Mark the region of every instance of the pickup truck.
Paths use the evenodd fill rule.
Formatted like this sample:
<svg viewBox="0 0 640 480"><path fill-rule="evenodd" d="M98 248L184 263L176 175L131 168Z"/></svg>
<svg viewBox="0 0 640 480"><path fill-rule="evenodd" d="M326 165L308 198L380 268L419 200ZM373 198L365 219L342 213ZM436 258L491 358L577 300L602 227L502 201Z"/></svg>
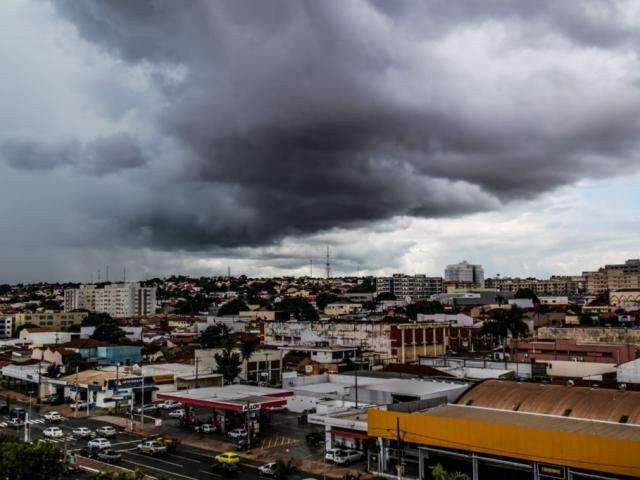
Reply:
<svg viewBox="0 0 640 480"><path fill-rule="evenodd" d="M153 456L163 454L167 452L167 447L159 442L154 440L148 440L141 443L137 445L137 449L142 453L148 454Z"/></svg>

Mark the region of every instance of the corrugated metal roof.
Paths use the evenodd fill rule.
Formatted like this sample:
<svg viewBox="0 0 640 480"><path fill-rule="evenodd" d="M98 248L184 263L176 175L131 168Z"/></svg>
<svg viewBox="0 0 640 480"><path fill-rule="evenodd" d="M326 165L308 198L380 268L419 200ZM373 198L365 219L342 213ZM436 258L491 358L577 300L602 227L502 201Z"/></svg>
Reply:
<svg viewBox="0 0 640 480"><path fill-rule="evenodd" d="M516 412L458 405L444 405L422 413L428 415L475 420L514 425L520 427L577 433L628 439L640 441L640 426L633 425L581 419L559 417L537 414Z"/></svg>
<svg viewBox="0 0 640 480"><path fill-rule="evenodd" d="M463 394L456 403L462 405L512 411L544 414L566 417L607 421L617 423L626 418L626 423L640 425L640 392L570 386L551 385L532 383L523 383L512 381L488 380L475 386Z"/></svg>

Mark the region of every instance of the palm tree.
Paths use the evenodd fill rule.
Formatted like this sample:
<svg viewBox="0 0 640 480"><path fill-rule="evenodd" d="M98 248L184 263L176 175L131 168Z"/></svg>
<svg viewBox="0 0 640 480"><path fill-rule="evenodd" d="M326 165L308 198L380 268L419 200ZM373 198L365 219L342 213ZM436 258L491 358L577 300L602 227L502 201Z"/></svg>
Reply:
<svg viewBox="0 0 640 480"><path fill-rule="evenodd" d="M246 338L241 340L239 345L241 357L244 363L244 371L248 373L248 361L252 356L257 348L258 342L255 338L249 337L251 338Z"/></svg>

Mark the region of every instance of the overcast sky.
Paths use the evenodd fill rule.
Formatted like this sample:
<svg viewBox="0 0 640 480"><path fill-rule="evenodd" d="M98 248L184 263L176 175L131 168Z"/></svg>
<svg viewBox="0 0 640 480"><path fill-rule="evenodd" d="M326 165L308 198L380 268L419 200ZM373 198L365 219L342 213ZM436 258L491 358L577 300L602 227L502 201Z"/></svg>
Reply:
<svg viewBox="0 0 640 480"><path fill-rule="evenodd" d="M225 273L256 275L308 274L310 258L318 275L329 245L336 274L421 273L442 275L445 265L465 259L484 265L487 275L528 275L571 274L640 255L640 155L640 2L594 2L522 1L246 1L2 0L0 8L0 281L88 280L110 264L111 278L121 278L125 265L130 279L175 273L210 275Z"/></svg>

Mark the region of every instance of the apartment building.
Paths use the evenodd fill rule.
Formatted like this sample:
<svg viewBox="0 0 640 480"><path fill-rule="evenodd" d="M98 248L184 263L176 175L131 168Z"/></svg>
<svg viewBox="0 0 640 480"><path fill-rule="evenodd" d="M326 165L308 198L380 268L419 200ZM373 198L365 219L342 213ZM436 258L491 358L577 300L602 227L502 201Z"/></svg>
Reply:
<svg viewBox="0 0 640 480"><path fill-rule="evenodd" d="M118 283L99 287L93 284L83 285L76 289L67 289L64 293L64 308L66 312L78 309L84 309L96 312L108 313L114 318L123 318L143 316L156 313L156 287L142 287L136 283Z"/></svg>
<svg viewBox="0 0 640 480"><path fill-rule="evenodd" d="M13 317L10 315L0 315L0 336L7 338L12 336Z"/></svg>
<svg viewBox="0 0 640 480"><path fill-rule="evenodd" d="M397 298L412 297L427 297L436 294L442 293L444 290L443 277L429 277L423 274L410 276L402 274L395 274L391 277L380 277L376 278L376 293L379 295L385 293L393 293Z"/></svg>
<svg viewBox="0 0 640 480"><path fill-rule="evenodd" d="M587 293L592 294L598 294L606 291L610 291L628 289L636 289L640 288L640 259L630 259L622 264L612 264L606 265L596 271L583 272L583 276L585 280Z"/></svg>
<svg viewBox="0 0 640 480"><path fill-rule="evenodd" d="M514 293L521 289L530 289L539 296L569 296L576 295L584 289L584 281L582 277L570 276L552 276L548 279L524 278L512 278L508 277L500 278L490 278L485 281L485 285L490 288L494 288L502 292L510 292Z"/></svg>
<svg viewBox="0 0 640 480"><path fill-rule="evenodd" d="M484 287L484 271L482 266L471 264L465 260L457 264L448 265L445 270L445 280L453 282L463 282L471 284L475 284L481 287Z"/></svg>
<svg viewBox="0 0 640 480"><path fill-rule="evenodd" d="M73 325L80 325L87 315L87 312L30 312L18 313L13 316L13 329L21 325L30 324L40 327L49 327L55 330L65 329Z"/></svg>

